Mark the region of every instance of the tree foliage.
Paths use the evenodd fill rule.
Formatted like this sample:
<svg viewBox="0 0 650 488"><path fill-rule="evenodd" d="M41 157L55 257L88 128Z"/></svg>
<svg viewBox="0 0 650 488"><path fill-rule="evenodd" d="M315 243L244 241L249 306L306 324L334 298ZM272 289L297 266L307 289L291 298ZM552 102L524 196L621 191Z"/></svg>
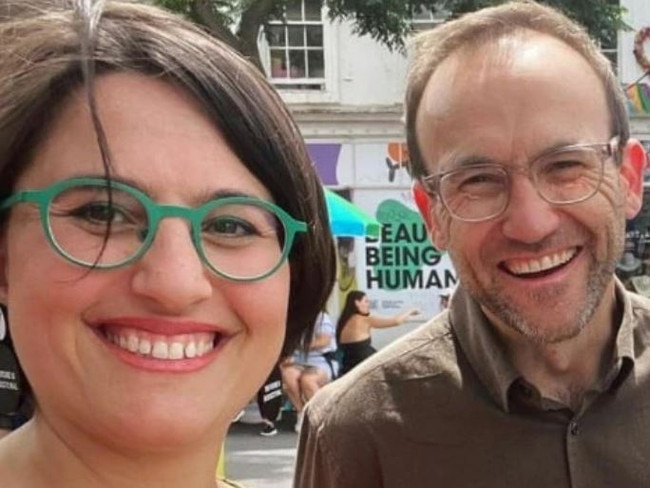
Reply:
<svg viewBox="0 0 650 488"><path fill-rule="evenodd" d="M328 6L328 15L331 20L347 20L351 22L357 35L370 36L392 50L401 50L412 28L411 20L413 11L427 9L435 13L443 13L453 17L488 6L503 3L507 0L322 0ZM221 38L260 64L257 43L260 30L269 20L281 18L286 5L297 0L153 0L158 4L186 15L195 21L207 27L212 33ZM540 0L540 2L556 7L586 26L590 33L606 47L615 46L617 31L627 27L622 20L623 9L616 0Z"/></svg>

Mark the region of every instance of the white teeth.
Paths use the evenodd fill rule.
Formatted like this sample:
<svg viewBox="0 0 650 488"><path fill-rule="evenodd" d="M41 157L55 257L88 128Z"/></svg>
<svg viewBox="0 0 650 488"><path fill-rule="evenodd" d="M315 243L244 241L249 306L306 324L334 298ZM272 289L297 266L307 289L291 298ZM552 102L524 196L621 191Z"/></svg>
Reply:
<svg viewBox="0 0 650 488"><path fill-rule="evenodd" d="M168 355L168 359L182 359L184 356L184 348L182 344L178 342L174 342L170 345Z"/></svg>
<svg viewBox="0 0 650 488"><path fill-rule="evenodd" d="M114 329L104 332L108 341L127 351L142 356L165 360L178 360L186 358L193 358L203 356L214 348L215 334L205 332L172 336L153 335L133 329Z"/></svg>
<svg viewBox="0 0 650 488"><path fill-rule="evenodd" d="M522 261L507 263L508 269L513 273L519 275L530 274L548 270L559 266L569 261L576 254L576 248L571 249L544 256L538 259L531 259L526 261Z"/></svg>
<svg viewBox="0 0 650 488"><path fill-rule="evenodd" d="M131 334L128 336L127 345L127 349L131 352L137 352L139 348L139 342L137 336Z"/></svg>
<svg viewBox="0 0 650 488"><path fill-rule="evenodd" d="M188 358L193 358L197 356L197 347L195 342L189 342L185 347L185 356Z"/></svg>
<svg viewBox="0 0 650 488"><path fill-rule="evenodd" d="M168 359L168 347L167 343L160 341L155 341L153 345L152 356L157 359Z"/></svg>
<svg viewBox="0 0 650 488"><path fill-rule="evenodd" d="M152 349L151 342L147 340L143 339L144 340L140 340L138 352L142 355L148 355L150 354Z"/></svg>

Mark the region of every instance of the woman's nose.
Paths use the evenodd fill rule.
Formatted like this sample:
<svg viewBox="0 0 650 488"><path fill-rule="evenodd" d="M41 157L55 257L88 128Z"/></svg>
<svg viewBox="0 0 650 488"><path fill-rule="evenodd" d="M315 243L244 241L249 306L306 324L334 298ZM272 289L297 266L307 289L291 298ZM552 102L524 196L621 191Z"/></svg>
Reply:
<svg viewBox="0 0 650 488"><path fill-rule="evenodd" d="M502 231L505 236L511 239L528 244L539 242L549 235L556 231L560 222L560 218L556 207L545 200L540 196L533 183L526 174L516 174L512 176L509 202L503 216Z"/></svg>
<svg viewBox="0 0 650 488"><path fill-rule="evenodd" d="M137 268L132 281L133 291L139 295L146 297L152 300L169 313L180 313L195 304L210 297L213 291L213 281L211 272L205 267L193 243L191 234L187 223L180 219L170 218L160 222L156 235L148 250L134 266Z"/></svg>

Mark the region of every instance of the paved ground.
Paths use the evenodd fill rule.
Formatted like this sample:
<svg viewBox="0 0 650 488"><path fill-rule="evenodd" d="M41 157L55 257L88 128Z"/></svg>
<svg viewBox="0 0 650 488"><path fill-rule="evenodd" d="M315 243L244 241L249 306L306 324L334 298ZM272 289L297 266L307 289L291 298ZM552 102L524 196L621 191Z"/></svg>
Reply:
<svg viewBox="0 0 650 488"><path fill-rule="evenodd" d="M255 422L260 418L250 414L252 407L247 407L247 413L242 422L235 423L231 427L226 442L226 450L225 461L227 477L242 484L247 488L291 488L296 453L297 435L293 430L293 419L288 415L278 423L278 435L271 437L265 437L258 435L262 425Z"/></svg>

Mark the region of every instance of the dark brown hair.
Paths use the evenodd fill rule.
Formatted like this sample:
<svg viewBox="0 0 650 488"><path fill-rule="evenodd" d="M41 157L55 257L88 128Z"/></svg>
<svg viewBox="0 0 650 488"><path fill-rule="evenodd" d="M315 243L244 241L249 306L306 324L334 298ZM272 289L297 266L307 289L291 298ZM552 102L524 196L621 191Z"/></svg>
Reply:
<svg viewBox="0 0 650 488"><path fill-rule="evenodd" d="M338 344L343 329L350 318L356 314L360 314L356 302L362 299L366 296L365 292L358 290L350 290L346 296L346 300L337 323L336 334L336 340Z"/></svg>

